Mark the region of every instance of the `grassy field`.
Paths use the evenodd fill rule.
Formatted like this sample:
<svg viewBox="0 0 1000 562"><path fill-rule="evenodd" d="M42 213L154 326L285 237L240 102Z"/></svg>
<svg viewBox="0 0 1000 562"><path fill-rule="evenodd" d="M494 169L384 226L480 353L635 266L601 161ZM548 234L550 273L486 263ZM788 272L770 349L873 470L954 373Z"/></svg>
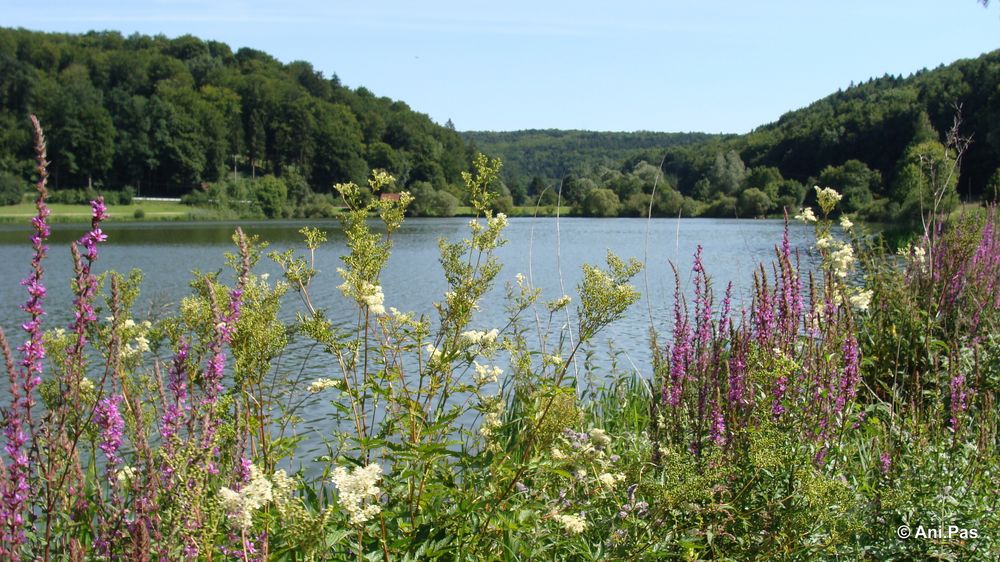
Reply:
<svg viewBox="0 0 1000 562"><path fill-rule="evenodd" d="M212 210L185 205L177 202L144 201L130 205L109 205L108 210L111 221L148 221L171 220L211 220L218 217ZM91 214L90 205L50 204L51 215L49 219L53 222L89 222ZM22 204L0 207L0 222L5 223L29 221L36 213L34 204L22 203Z"/></svg>

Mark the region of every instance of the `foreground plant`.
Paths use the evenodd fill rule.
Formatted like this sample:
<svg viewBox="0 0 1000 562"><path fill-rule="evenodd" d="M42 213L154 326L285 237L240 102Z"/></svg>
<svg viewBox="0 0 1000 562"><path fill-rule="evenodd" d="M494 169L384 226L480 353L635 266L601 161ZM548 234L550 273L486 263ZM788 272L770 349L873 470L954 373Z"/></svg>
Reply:
<svg viewBox="0 0 1000 562"><path fill-rule="evenodd" d="M806 275L786 233L771 268L757 271L750 308L736 310L730 285L718 306L699 248L690 307L678 284L670 342L653 332L654 364L623 372L615 351L607 362L595 361L594 345L607 326L625 316L639 295L630 282L642 264L608 254L605 267L586 265L576 294L547 299L520 273L506 284L507 317L501 325L478 325L476 311L502 278L498 258L508 218L489 209L500 165L481 156L465 179L476 216L465 239L438 243L447 290L424 317L398 310L381 280L410 198L372 199L354 183L336 186L348 210L341 219L348 249L335 282L318 275L317 252L327 236L315 228L303 228L306 252L270 252L284 279L254 273L267 246L237 229L228 272L195 273L191 292L171 315L143 320L132 317L142 274L95 273L106 210L94 200L92 226L74 246L73 323L43 329L46 220L44 139L35 121L40 176L23 344L18 362L3 341L12 400L4 412L0 554L10 560L251 560L820 559L995 558L997 463L994 398L1000 364L995 314L986 305L996 299L996 219L948 229L890 262L869 255L849 219L829 220L840 194L817 187L820 210L803 209L799 217L816 225L815 270ZM977 526L979 542L899 543L890 527L934 519ZM326 434L328 454L311 460L295 449L303 430ZM335 284L349 315L319 307L312 291L322 282ZM328 403L326 418L305 428L298 408L315 399ZM282 356L292 343L307 344L316 359L291 366ZM366 190L374 193L393 187L394 178L376 170ZM299 298L294 320L280 312L292 292ZM923 348L911 355L894 338L914 338Z"/></svg>

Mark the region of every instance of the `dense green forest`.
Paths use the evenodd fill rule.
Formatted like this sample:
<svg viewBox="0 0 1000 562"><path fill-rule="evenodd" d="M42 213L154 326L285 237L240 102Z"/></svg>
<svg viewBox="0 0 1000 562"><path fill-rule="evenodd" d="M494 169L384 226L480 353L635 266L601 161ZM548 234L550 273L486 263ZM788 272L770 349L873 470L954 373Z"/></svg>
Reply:
<svg viewBox="0 0 1000 562"><path fill-rule="evenodd" d="M188 196L196 201L253 201L255 211L271 217L289 213L289 209L314 207L317 213L329 211L329 195L335 182L363 182L371 168L386 168L399 180L396 186L423 193L423 204L453 205L460 173L470 167L471 147L451 128L440 126L402 102L379 97L364 88L350 89L301 60L284 64L265 53L245 47L234 52L225 44L185 35L174 39L96 31L81 35L41 33L18 29L0 29L0 187L6 203L20 198L33 169L27 113L37 113L49 138L51 184L55 200L84 197L83 188L97 188L112 195Z"/></svg>
<svg viewBox="0 0 1000 562"><path fill-rule="evenodd" d="M713 139L716 135L701 133L669 133L645 131L631 132L606 132L575 130L546 129L542 130L503 131L465 131L460 134L472 143L475 149L501 158L504 164L504 176L507 181L517 184L537 176L546 180L562 178L571 174L586 173L598 166L617 167L625 160L651 149L664 149L671 146L682 146Z"/></svg>
<svg viewBox="0 0 1000 562"><path fill-rule="evenodd" d="M285 64L260 51L184 36L175 39L99 31L75 36L0 28L0 203L18 202L33 173L26 114L35 112L49 135L54 202L83 202L95 189L126 203L133 195L182 196L187 203L222 208L236 216L325 216L335 212L334 183L363 180L372 168L385 168L399 180L391 189L413 192L412 215L451 215L468 200L458 185L476 150L505 159L504 181L496 183L496 209L509 211L514 205L556 204L558 192L576 214L592 216L640 216L648 213L655 183L654 215L753 217L771 215L811 203L813 184L832 186L844 194L843 210L861 218L914 225L922 212L934 206L945 212L961 201L996 200L1000 177L1000 50L904 78L889 75L851 86L744 135L711 135L699 133L603 133L579 131L456 132L450 122L441 126L399 101L377 96L363 87L351 89L300 60ZM958 154L948 137L960 108L960 135L972 139L955 173L950 172Z"/></svg>

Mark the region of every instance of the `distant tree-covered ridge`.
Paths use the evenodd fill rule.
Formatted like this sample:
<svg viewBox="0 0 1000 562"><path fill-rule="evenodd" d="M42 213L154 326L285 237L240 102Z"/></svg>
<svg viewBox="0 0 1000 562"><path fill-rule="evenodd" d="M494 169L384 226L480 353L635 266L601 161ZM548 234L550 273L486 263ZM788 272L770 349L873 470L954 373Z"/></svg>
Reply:
<svg viewBox="0 0 1000 562"><path fill-rule="evenodd" d="M692 144L717 137L706 133L671 133L644 131L630 132L606 132L575 130L544 129L540 130L501 131L465 131L460 134L475 145L476 149L501 158L504 163L504 177L516 182L536 176L548 180L560 178L572 173L580 174L593 169L597 166L618 166L623 161L648 149L664 149L671 146Z"/></svg>
<svg viewBox="0 0 1000 562"><path fill-rule="evenodd" d="M660 215L752 217L779 213L811 202L813 184L829 185L844 193L844 211L874 220L900 221L915 225L921 212L931 210L934 190L943 191L938 210L946 211L960 201L996 200L1000 181L1000 50L917 73L905 78L888 75L849 87L743 135L718 135L573 131L463 132L478 149L504 156L507 185L513 193L523 189L527 200L553 201L560 185L563 199L581 215L646 215L652 198L652 213ZM958 153L946 146L959 108L962 120L957 133L972 140L953 174L950 168ZM656 172L662 161L662 175Z"/></svg>
<svg viewBox="0 0 1000 562"><path fill-rule="evenodd" d="M233 183L269 176L282 181L263 185L269 192L258 209L268 214L288 204L303 204L303 198L330 193L335 182L362 182L372 168L384 168L397 178L396 189L412 188L460 192L461 172L470 168L471 148L453 129L435 124L428 116L411 110L405 103L377 96L363 87L353 89L343 86L336 75L327 77L304 61L282 63L264 52L242 47L234 53L228 45L187 35L171 39L163 36L123 35L117 32L92 32L80 35L44 33L0 27L0 178L4 186L22 181L25 186L33 170L27 114L36 113L46 127L53 159L50 169L53 191L99 187L104 191L138 191L145 195L191 195L205 199L214 198L207 186L223 180ZM245 196L235 187L228 190L233 198Z"/></svg>

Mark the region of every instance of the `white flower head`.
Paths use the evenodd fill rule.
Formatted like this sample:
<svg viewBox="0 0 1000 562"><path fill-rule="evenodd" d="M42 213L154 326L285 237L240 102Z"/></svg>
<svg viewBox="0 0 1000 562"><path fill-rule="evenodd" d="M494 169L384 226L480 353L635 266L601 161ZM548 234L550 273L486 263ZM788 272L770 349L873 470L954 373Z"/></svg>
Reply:
<svg viewBox="0 0 1000 562"><path fill-rule="evenodd" d="M841 199L842 195L832 188L828 187L824 188L820 188L819 186L814 186L819 204L824 213L830 213Z"/></svg>
<svg viewBox="0 0 1000 562"><path fill-rule="evenodd" d="M331 388L339 389L342 385L342 381L328 378L318 378L309 385L308 390L311 393L318 393Z"/></svg>
<svg viewBox="0 0 1000 562"><path fill-rule="evenodd" d="M563 528L570 534L579 534L585 531L588 525L586 520L582 515L562 514L555 514L553 519L562 524Z"/></svg>
<svg viewBox="0 0 1000 562"><path fill-rule="evenodd" d="M854 224L850 220L846 215L842 215L840 221L841 228L845 231L850 231Z"/></svg>
<svg viewBox="0 0 1000 562"><path fill-rule="evenodd" d="M380 513L381 509L376 500L381 494L381 490L377 485L382 473L381 467L377 464L371 464L364 467L357 467L350 472L345 467L336 467L333 472L332 483L336 486L338 493L338 504L347 512L351 525L362 525Z"/></svg>
<svg viewBox="0 0 1000 562"><path fill-rule="evenodd" d="M119 487L126 487L133 481L136 475L136 470L127 464L115 472L116 482Z"/></svg>
<svg viewBox="0 0 1000 562"><path fill-rule="evenodd" d="M560 298L550 302L547 306L550 312L555 312L564 308L572 301L571 297L568 295L564 295L560 297Z"/></svg>
<svg viewBox="0 0 1000 562"><path fill-rule="evenodd" d="M604 472L598 476L598 481L604 486L608 488L614 488L618 483L623 482L625 478L624 474L620 473L608 473Z"/></svg>
<svg viewBox="0 0 1000 562"><path fill-rule="evenodd" d="M794 218L804 223L816 222L817 219L811 208L812 207L805 207L800 210L799 214L795 215Z"/></svg>
<svg viewBox="0 0 1000 562"><path fill-rule="evenodd" d="M473 362L475 371L474 378L476 385L481 386L492 383L496 383L499 377L504 371L498 366L481 365L475 361Z"/></svg>
<svg viewBox="0 0 1000 562"><path fill-rule="evenodd" d="M848 297L852 306L862 311L866 311L869 308L873 294L872 290L862 290Z"/></svg>
<svg viewBox="0 0 1000 562"><path fill-rule="evenodd" d="M370 312L378 316L384 315L386 311L384 304L384 294L380 285L372 285L366 283L365 289L359 300L368 308Z"/></svg>
<svg viewBox="0 0 1000 562"><path fill-rule="evenodd" d="M598 449L602 449L610 445L611 439L603 429L595 428L589 431L590 442Z"/></svg>
<svg viewBox="0 0 1000 562"><path fill-rule="evenodd" d="M260 471L256 466L250 466L250 480L238 492L227 487L222 487L219 492L219 499L227 514L227 518L234 527L245 530L251 527L253 512L270 502L273 496L273 485Z"/></svg>
<svg viewBox="0 0 1000 562"><path fill-rule="evenodd" d="M852 244L845 244L832 253L831 257L834 273L841 278L846 278L848 274L853 267L855 259Z"/></svg>

